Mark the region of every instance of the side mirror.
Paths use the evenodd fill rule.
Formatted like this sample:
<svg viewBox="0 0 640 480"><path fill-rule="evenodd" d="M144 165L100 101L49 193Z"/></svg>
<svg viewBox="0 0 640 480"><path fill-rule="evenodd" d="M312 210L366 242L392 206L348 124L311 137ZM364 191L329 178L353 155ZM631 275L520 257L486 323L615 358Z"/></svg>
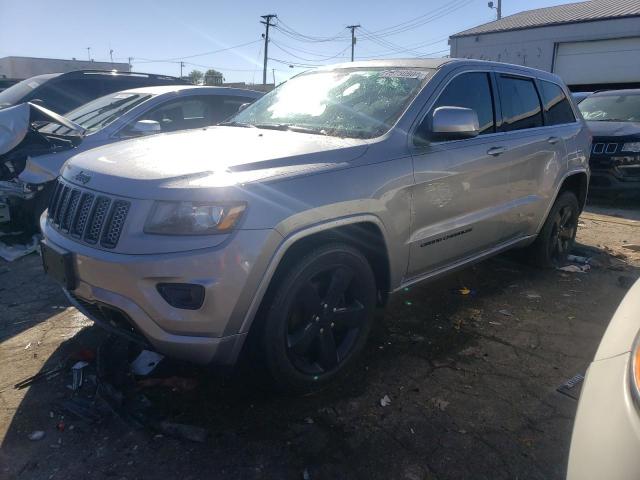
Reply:
<svg viewBox="0 0 640 480"><path fill-rule="evenodd" d="M432 115L430 132L425 132L429 140L439 141L456 140L471 138L476 137L479 133L479 122L476 112L472 109L460 107L443 106L435 109Z"/></svg>
<svg viewBox="0 0 640 480"><path fill-rule="evenodd" d="M128 128L128 133L135 135L148 135L155 134L161 132L161 128L160 123L154 120L138 120L129 130Z"/></svg>
<svg viewBox="0 0 640 480"><path fill-rule="evenodd" d="M242 103L239 107L237 111L238 113L242 111L247 108L247 107L252 104L249 102L245 102L247 103Z"/></svg>

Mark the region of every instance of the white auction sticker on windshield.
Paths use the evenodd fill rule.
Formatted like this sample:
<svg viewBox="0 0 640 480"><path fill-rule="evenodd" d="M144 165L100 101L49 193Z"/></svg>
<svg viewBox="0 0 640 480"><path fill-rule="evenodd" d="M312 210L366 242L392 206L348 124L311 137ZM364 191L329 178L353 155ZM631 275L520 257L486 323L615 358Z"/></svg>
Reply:
<svg viewBox="0 0 640 480"><path fill-rule="evenodd" d="M426 77L426 72L417 70L400 69L396 70L386 70L382 72L379 76L389 78L404 78L421 79Z"/></svg>

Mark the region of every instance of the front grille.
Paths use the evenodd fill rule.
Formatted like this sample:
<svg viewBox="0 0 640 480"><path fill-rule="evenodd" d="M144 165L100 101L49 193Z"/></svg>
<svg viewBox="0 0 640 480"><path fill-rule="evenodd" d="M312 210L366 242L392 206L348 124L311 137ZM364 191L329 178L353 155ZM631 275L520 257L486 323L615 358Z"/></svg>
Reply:
<svg viewBox="0 0 640 480"><path fill-rule="evenodd" d="M115 248L123 229L130 206L130 202L120 199L116 199L103 195L97 195L67 183L59 178L50 202L48 213L48 218L53 227L62 233L66 233L80 240L93 245L98 243L105 248Z"/></svg>
<svg viewBox="0 0 640 480"><path fill-rule="evenodd" d="M601 155L605 154L609 155L617 153L618 147L618 143L610 142L594 142L592 149L592 153L596 155Z"/></svg>

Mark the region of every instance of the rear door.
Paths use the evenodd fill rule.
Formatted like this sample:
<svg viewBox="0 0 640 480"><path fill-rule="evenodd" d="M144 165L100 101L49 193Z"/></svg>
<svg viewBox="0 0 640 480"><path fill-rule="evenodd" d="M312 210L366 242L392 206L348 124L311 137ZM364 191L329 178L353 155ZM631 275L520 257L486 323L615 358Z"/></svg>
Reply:
<svg viewBox="0 0 640 480"><path fill-rule="evenodd" d="M436 95L436 100L425 108L427 112L418 129L429 129L428 124L435 108L443 106L469 107L477 113L481 132L476 138L429 143L425 146L412 145L415 182L413 193L412 234L410 240L410 256L408 277L418 277L428 272L472 256L513 237L513 231L505 223L510 195L509 186L509 172L512 162L501 153L504 149L501 135L496 129L496 115L494 99L493 76L488 70L453 72Z"/></svg>
<svg viewBox="0 0 640 480"><path fill-rule="evenodd" d="M502 116L502 122L498 129L504 133L503 144L506 150L503 157L510 163L509 178L510 214L508 218L509 228L515 234L522 236L534 234L540 219L546 212L549 201L549 196L555 187L558 176L566 167L566 149L561 131L553 126L545 126L545 116L543 111L541 98L536 80L531 77L504 72L497 72L498 95Z"/></svg>

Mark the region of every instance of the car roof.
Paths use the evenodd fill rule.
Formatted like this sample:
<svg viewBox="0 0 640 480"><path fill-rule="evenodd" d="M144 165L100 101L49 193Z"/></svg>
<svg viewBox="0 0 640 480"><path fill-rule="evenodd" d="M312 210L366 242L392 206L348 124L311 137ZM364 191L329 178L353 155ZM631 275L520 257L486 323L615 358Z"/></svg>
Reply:
<svg viewBox="0 0 640 480"><path fill-rule="evenodd" d="M128 93L144 93L154 95L161 95L174 92L196 91L207 94L232 95L244 96L252 98L256 98L262 96L262 92L252 90L226 87L187 85L163 85L161 86L150 86L124 90Z"/></svg>
<svg viewBox="0 0 640 480"><path fill-rule="evenodd" d="M622 89L618 90L603 90L594 92L592 95L597 96L601 96L624 95L640 95L640 89Z"/></svg>
<svg viewBox="0 0 640 480"><path fill-rule="evenodd" d="M130 72L114 70L84 69L86 70L75 70L56 74L61 76L68 77L90 75L108 76L117 77L149 78L159 79L169 81L173 81L182 84L187 84L187 81L174 76L141 72Z"/></svg>

